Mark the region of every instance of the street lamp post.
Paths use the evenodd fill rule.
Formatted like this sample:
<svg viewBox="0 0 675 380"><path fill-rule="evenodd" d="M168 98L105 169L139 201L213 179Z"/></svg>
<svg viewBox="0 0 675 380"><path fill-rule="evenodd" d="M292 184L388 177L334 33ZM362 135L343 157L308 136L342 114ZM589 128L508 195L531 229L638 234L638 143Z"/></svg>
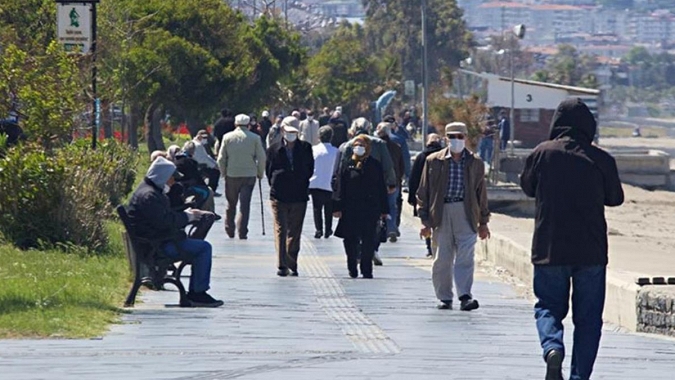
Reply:
<svg viewBox="0 0 675 380"><path fill-rule="evenodd" d="M423 113L422 136L422 147L426 142L427 136L428 114L429 77L428 68L428 49L427 26L427 0L422 0L421 6L422 28L423 58L422 56L423 66Z"/></svg>
<svg viewBox="0 0 675 380"><path fill-rule="evenodd" d="M510 129L510 136L511 146L510 151L512 156L516 155L515 154L515 121L514 117L515 99L515 78L514 55L515 50L513 46L510 50L511 83L511 103L510 114L509 119L511 128ZM523 39L525 35L526 29L525 24L520 24L515 26L513 31L515 36L519 39Z"/></svg>

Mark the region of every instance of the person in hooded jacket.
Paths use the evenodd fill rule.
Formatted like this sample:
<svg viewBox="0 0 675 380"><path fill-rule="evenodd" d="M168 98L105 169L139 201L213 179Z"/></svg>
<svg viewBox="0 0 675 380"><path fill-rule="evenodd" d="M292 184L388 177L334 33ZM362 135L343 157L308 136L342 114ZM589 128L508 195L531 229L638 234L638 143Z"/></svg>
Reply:
<svg viewBox="0 0 675 380"><path fill-rule="evenodd" d="M168 197L165 195L181 174L173 163L162 157L158 157L152 163L143 181L134 192L126 209L130 220L130 227L138 237L153 240L161 240L160 246L164 255L169 257L178 258L187 255L191 263L191 277L187 297L192 307L218 307L223 305L222 301L213 299L207 292L210 286L210 276L212 260L212 249L211 244L203 240L187 238L184 229L189 223L196 220L209 213L199 210L190 209L183 211L176 211L171 208Z"/></svg>
<svg viewBox="0 0 675 380"><path fill-rule="evenodd" d="M340 219L334 236L343 238L347 261L349 276L353 278L358 277L357 262L360 248L360 267L363 278L373 278L373 258L375 250L376 232L378 219L386 217L389 212L386 187L382 167L378 161L370 157L371 147L371 141L366 135L359 135L353 141L353 153L348 165L343 165L338 173L333 198L333 206L334 216Z"/></svg>
<svg viewBox="0 0 675 380"><path fill-rule="evenodd" d="M541 143L527 159L520 180L522 189L527 195L536 199L535 229L532 246L532 262L534 266L534 293L538 300L535 306L535 316L544 358L547 365L546 380L563 380L561 367L565 354L562 322L569 310L570 284L574 290L572 296L572 307L574 334L570 380L589 380L598 351L601 334L608 259L607 225L604 212L605 206L619 206L624 202L624 196L615 160L610 154L592 144L597 128L595 118L586 105L577 97L560 102L553 119L549 141Z"/></svg>

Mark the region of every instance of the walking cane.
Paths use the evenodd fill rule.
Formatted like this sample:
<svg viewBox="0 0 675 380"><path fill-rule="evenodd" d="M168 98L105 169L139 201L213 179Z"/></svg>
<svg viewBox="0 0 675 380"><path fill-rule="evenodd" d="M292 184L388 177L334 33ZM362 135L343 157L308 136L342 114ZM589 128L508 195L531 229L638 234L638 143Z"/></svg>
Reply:
<svg viewBox="0 0 675 380"><path fill-rule="evenodd" d="M261 179L259 179L259 191L261 207L262 228L262 234L264 237L265 233L265 229L264 212L264 208L262 194L262 190Z"/></svg>

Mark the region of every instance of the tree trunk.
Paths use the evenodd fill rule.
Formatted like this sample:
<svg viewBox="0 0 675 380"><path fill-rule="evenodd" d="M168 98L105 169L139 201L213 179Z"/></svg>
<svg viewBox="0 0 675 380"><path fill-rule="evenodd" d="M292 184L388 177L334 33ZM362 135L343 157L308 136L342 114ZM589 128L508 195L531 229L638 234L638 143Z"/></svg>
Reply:
<svg viewBox="0 0 675 380"><path fill-rule="evenodd" d="M151 104L148 108L145 115L145 121L146 139L149 152L151 153L156 150L166 150L165 146L163 142L161 127L161 122L163 115L163 108L161 105Z"/></svg>
<svg viewBox="0 0 675 380"><path fill-rule="evenodd" d="M138 138L138 124L142 117L142 113L140 107L136 104L131 105L131 113L128 117L128 137L129 145L134 149L138 149L139 145Z"/></svg>

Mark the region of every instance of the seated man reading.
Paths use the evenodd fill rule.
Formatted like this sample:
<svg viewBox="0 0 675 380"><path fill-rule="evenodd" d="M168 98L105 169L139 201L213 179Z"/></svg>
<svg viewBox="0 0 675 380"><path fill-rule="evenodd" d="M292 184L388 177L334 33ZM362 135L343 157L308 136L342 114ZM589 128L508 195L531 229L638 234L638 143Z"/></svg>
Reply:
<svg viewBox="0 0 675 380"><path fill-rule="evenodd" d="M184 211L173 211L169 203L169 199L165 194L180 175L173 163L162 157L158 157L151 165L143 181L135 191L127 207L127 211L134 233L141 238L162 241L161 247L162 253L168 257L177 259L184 258L191 262L191 278L187 297L193 307L217 307L224 305L222 301L212 298L207 292L210 286L210 277L212 258L212 247L207 241L187 238L184 229L189 223L195 221L209 213L201 210L191 209ZM183 256L179 258L180 250Z"/></svg>

